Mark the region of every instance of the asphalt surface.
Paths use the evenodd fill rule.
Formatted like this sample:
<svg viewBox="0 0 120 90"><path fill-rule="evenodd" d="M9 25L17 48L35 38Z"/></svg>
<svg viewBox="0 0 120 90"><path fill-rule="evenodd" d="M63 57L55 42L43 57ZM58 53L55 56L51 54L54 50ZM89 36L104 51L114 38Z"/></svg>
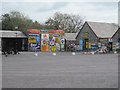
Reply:
<svg viewBox="0 0 120 90"><path fill-rule="evenodd" d="M117 88L118 86L118 55L116 54L108 54L90 55L84 55L80 53L76 53L76 55L72 55L71 52L57 52L57 55L55 56L52 55L52 53L40 52L39 51L38 56L34 56L34 53L32 52L24 52L18 55L9 55L8 57L2 56L2 68L3 72L2 79L2 84L3 88Z"/></svg>

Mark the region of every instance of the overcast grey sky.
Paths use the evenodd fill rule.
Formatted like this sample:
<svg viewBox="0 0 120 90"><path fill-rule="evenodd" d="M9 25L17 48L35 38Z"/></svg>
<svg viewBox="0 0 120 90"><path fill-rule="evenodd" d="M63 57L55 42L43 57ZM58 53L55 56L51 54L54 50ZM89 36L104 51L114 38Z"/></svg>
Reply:
<svg viewBox="0 0 120 90"><path fill-rule="evenodd" d="M28 1L27 2L22 0L21 1L15 0L17 1L11 0L5 0L3 1L2 2L2 14L4 14L14 10L16 11L20 11L21 12L30 18L35 21L36 20L41 23L44 23L48 18L53 16L55 12L58 12L72 14L80 15L85 21L94 21L105 22L114 23L118 23L118 0L110 0L110 2L106 1L107 2L103 2L102 0L98 2L91 1L81 2L75 2L77 1L71 2L67 1L67 2L54 1L48 2L40 2L35 0L34 2Z"/></svg>

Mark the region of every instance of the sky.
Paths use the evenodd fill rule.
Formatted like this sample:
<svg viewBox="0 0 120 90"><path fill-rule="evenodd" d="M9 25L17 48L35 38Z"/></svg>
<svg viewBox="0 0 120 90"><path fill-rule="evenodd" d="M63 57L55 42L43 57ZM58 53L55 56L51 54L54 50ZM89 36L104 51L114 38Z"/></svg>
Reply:
<svg viewBox="0 0 120 90"><path fill-rule="evenodd" d="M2 14L9 13L7 12L14 11L18 11L22 12L25 16L27 16L34 21L39 21L37 22L44 23L49 17L53 17L54 13L56 12L65 13L73 15L80 15L83 20L86 21L103 22L114 23L118 23L118 1L120 0L102 0L98 0L98 2L97 2L93 0L75 1L77 0L72 1L68 0L64 1L48 0L45 1L41 0L42 1L34 0L19 0L21 1L15 0L3 0L2 3L2 7L0 7L2 11Z"/></svg>

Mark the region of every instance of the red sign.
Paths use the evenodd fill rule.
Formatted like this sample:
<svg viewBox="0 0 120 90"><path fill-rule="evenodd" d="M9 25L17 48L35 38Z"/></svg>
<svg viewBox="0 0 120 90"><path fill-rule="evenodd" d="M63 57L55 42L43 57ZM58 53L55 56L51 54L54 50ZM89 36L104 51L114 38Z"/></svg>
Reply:
<svg viewBox="0 0 120 90"><path fill-rule="evenodd" d="M98 43L91 43L91 46L98 46Z"/></svg>
<svg viewBox="0 0 120 90"><path fill-rule="evenodd" d="M56 30L56 33L60 34L64 34L64 30Z"/></svg>
<svg viewBox="0 0 120 90"><path fill-rule="evenodd" d="M40 31L41 30L36 29L29 29L29 33L38 33L39 35Z"/></svg>
<svg viewBox="0 0 120 90"><path fill-rule="evenodd" d="M48 30L48 33L55 33L55 30Z"/></svg>

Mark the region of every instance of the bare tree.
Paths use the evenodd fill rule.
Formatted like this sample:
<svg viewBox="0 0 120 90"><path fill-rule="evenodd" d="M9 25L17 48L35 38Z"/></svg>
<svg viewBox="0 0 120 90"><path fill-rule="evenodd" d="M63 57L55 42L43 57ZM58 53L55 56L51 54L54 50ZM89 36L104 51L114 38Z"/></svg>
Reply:
<svg viewBox="0 0 120 90"><path fill-rule="evenodd" d="M78 15L74 15L64 14L57 12L56 12L53 17L48 19L45 23L46 24L50 26L53 26L53 29L62 29L66 31L64 32L74 33L78 31L79 31L83 24L83 19Z"/></svg>

